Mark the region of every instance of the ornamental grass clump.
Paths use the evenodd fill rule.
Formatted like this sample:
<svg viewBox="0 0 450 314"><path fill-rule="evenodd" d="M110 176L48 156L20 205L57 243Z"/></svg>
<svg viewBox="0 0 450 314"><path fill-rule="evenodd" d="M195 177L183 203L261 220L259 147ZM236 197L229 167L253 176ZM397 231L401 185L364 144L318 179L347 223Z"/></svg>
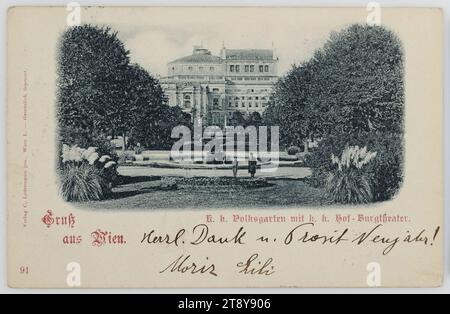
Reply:
<svg viewBox="0 0 450 314"><path fill-rule="evenodd" d="M60 186L60 192L64 200L69 201L82 202L86 201L101 200L105 198L111 191L114 181L117 176L117 169L116 162L112 160L109 155L104 155L100 157L95 147L90 147L86 149L81 148L76 145L70 147L67 145L63 145L60 168L61 179Z"/></svg>
<svg viewBox="0 0 450 314"><path fill-rule="evenodd" d="M377 153L368 151L366 147L361 148L358 146L351 146L345 148L340 157L333 155L331 156L332 164L336 167L329 175L326 185L326 191L335 202L343 204L359 204L372 202L373 198L371 183L365 167L367 165L377 156Z"/></svg>

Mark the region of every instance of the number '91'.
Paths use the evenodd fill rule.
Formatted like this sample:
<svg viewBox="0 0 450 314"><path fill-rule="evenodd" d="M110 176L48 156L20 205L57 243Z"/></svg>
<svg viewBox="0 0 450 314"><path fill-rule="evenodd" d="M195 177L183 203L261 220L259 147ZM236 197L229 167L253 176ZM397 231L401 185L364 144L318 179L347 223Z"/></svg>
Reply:
<svg viewBox="0 0 450 314"><path fill-rule="evenodd" d="M28 266L20 266L19 269L19 273L22 274L27 274L29 273L29 269Z"/></svg>

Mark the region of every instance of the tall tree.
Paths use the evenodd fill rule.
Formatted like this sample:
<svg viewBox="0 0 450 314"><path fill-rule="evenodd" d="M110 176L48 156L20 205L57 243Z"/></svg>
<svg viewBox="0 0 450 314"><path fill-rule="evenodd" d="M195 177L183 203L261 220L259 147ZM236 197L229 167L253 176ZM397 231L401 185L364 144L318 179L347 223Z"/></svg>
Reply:
<svg viewBox="0 0 450 314"><path fill-rule="evenodd" d="M117 115L116 126L121 132L124 138L128 135L133 134L134 140L139 139L140 144L145 144L144 136L149 136L150 132L153 134L159 131L159 124L162 120L161 116L161 112L166 110L165 98L164 93L158 81L154 78L143 68L136 64L128 65L126 79L126 104L122 111L122 115Z"/></svg>
<svg viewBox="0 0 450 314"><path fill-rule="evenodd" d="M311 63L305 63L299 66L294 65L290 71L284 76L279 79L275 85L273 98L264 114L264 121L269 125L278 125L280 128L280 143L286 146L293 145L301 145L311 136L318 131L315 127L315 121L318 120L317 110L309 104L308 98L311 81Z"/></svg>
<svg viewBox="0 0 450 314"><path fill-rule="evenodd" d="M123 116L121 111L126 105L126 91L124 82L128 68L129 60L129 53L125 48L123 44L117 37L117 33L112 32L110 28L104 28L88 25L71 27L63 33L59 45L58 74L58 117L61 134L75 143L82 141L88 142L94 138L93 134L102 135L116 130L118 116Z"/></svg>
<svg viewBox="0 0 450 314"><path fill-rule="evenodd" d="M179 124L190 125L189 115L184 113L178 108L167 107L164 93L158 81L154 78L144 69L136 64L130 64L127 50L117 37L117 33L113 32L108 28L103 28L87 25L69 28L62 36L60 44L58 90L58 113L60 132L63 141L68 144L77 144L81 146L99 146L99 137L103 142L107 135L122 135L124 142L122 149L126 150L126 138L131 136L142 144L152 148L168 147L171 141L170 136L172 128Z"/></svg>
<svg viewBox="0 0 450 314"><path fill-rule="evenodd" d="M127 101L129 110L123 111L127 114L119 121L124 123L121 128L124 133L129 133L134 142L138 142L143 146L149 149L170 149L175 140L171 139L171 133L173 128L178 125L191 126L191 118L189 114L185 113L178 107L169 107L162 88L158 81L154 78L144 69L138 65L131 65L128 70L128 96Z"/></svg>
<svg viewBox="0 0 450 314"><path fill-rule="evenodd" d="M397 36L391 31L379 26L359 25L353 25L338 33L333 33L328 41L322 49L315 53L314 57L310 62L314 74L311 78L308 95L308 103L311 108L315 108L319 116L316 125L324 135L331 134L339 134L377 132L401 132L403 128L403 106L404 102L403 77L403 53L401 44Z"/></svg>
<svg viewBox="0 0 450 314"><path fill-rule="evenodd" d="M182 125L192 129L191 115L182 111L179 107L159 106L151 109L153 110L147 115L142 115L131 131L131 135L134 142L138 142L147 149L162 150L169 150L177 139L171 139L172 130L174 127Z"/></svg>
<svg viewBox="0 0 450 314"><path fill-rule="evenodd" d="M304 139L312 135L326 136L330 134L339 134L376 132L401 132L403 127L403 101L404 103L402 48L397 36L382 26L354 25L338 33L333 33L323 48L317 51L312 59L298 66L294 66L289 72L276 83L272 102L265 113L265 120L270 124L280 125L280 135L287 144L299 144Z"/></svg>
<svg viewBox="0 0 450 314"><path fill-rule="evenodd" d="M266 123L280 126L280 142L287 144L296 144L310 136L316 136L321 138L318 149L307 157L307 164L313 168L313 181L322 186L333 167L330 158L331 154L340 155L347 145L367 146L369 150L378 152L377 158L371 163L369 172L375 200L385 200L393 197L399 189L403 179L403 144L404 88L403 50L400 40L392 31L380 26L353 25L337 33L333 33L322 49L317 50L312 59L298 66L294 66L289 72L276 83L272 102L267 109L264 116Z"/></svg>

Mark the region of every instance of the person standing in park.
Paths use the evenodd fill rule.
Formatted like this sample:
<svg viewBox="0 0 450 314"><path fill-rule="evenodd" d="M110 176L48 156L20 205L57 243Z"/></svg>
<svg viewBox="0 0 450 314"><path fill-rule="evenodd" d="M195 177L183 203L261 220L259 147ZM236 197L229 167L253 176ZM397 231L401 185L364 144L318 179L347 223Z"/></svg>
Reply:
<svg viewBox="0 0 450 314"><path fill-rule="evenodd" d="M257 165L257 161L253 153L250 153L250 156L248 164L248 171L250 174L252 179L253 178L254 178L256 171Z"/></svg>
<svg viewBox="0 0 450 314"><path fill-rule="evenodd" d="M233 175L235 179L237 178L237 174L239 165L236 155L233 160L232 166L233 174Z"/></svg>

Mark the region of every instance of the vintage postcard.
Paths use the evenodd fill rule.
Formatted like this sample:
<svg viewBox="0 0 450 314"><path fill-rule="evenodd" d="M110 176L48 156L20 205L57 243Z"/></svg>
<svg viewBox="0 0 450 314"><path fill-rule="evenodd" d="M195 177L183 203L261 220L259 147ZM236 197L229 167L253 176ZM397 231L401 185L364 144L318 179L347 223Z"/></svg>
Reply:
<svg viewBox="0 0 450 314"><path fill-rule="evenodd" d="M357 8L245 7L80 7L74 2L66 7L12 7L8 13L8 139L8 282L11 287L55 288L236 287L433 287L441 285L443 274L443 33L442 10L426 8L382 8L375 4Z"/></svg>

